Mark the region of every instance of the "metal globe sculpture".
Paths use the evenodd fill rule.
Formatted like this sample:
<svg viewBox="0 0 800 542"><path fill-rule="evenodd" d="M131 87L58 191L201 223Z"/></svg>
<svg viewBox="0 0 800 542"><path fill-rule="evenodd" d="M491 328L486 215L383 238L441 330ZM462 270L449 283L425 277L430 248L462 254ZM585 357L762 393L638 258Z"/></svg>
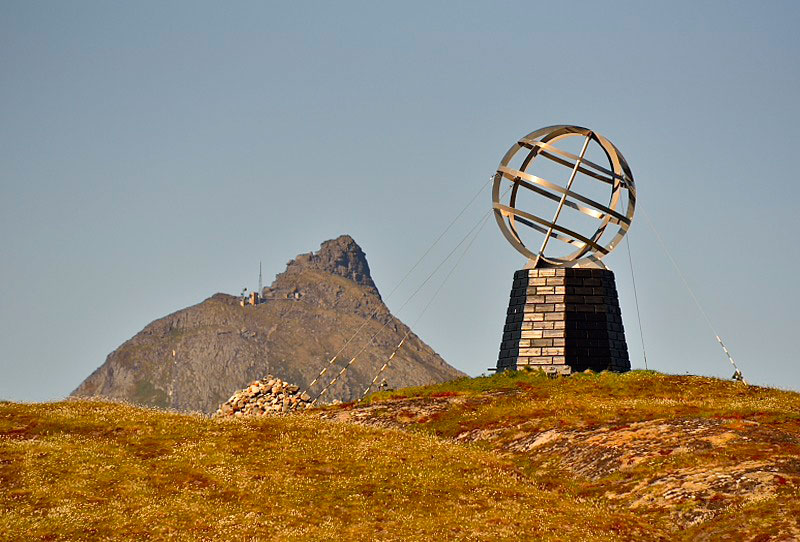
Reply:
<svg viewBox="0 0 800 542"><path fill-rule="evenodd" d="M570 267L606 268L600 260L617 246L628 230L634 214L636 194L633 176L622 154L610 141L590 129L568 125L556 125L537 130L520 139L504 156L495 174L492 195L495 217L504 237L521 253L529 259L527 268ZM551 206L552 215L541 216L522 206L522 194L531 194ZM588 182L598 185L584 187L593 194L601 190L601 195L592 197L575 184L579 177L584 185ZM580 142L580 150L577 154L564 149ZM548 179L536 172L539 166L546 166ZM577 214L582 218L571 222L565 214ZM587 157L596 155L601 158L591 162ZM572 222L581 224L582 231L578 231ZM563 171L563 179L552 177ZM528 240L532 235L535 240L533 244ZM587 228L586 217L591 218Z"/></svg>

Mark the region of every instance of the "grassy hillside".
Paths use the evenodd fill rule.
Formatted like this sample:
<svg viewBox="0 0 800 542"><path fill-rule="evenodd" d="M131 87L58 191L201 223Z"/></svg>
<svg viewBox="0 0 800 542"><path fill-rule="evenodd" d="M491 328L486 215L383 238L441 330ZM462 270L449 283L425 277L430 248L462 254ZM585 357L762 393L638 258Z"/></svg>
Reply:
<svg viewBox="0 0 800 542"><path fill-rule="evenodd" d="M282 418L217 420L108 403L84 401L28 405L0 403L0 539L67 540L114 538L123 539L242 540L290 537L299 540L720 540L779 540L800 535L800 394L744 387L709 379L636 372L625 375L582 375L553 380L530 374L502 375L377 395L367 404L340 406Z"/></svg>
<svg viewBox="0 0 800 542"><path fill-rule="evenodd" d="M323 417L382 427L395 427L417 434L430 434L511 460L527 479L541 487L575 499L589 498L619 511L630 511L670 539L719 540L730 534L732 540L800 540L800 394L699 377L666 375L643 371L635 371L623 374L577 374L565 379L550 379L540 373L512 373L374 395L368 404L347 405L318 413Z"/></svg>

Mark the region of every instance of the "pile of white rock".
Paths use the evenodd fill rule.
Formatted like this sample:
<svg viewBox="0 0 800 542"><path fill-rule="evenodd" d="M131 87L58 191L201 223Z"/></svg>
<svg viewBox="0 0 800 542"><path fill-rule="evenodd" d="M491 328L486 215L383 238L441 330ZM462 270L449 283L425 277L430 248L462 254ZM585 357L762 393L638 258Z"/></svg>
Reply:
<svg viewBox="0 0 800 542"><path fill-rule="evenodd" d="M269 374L266 378L254 381L247 387L234 393L228 401L221 405L215 413L214 417L279 415L298 410L303 410L311 406L311 397L306 393L300 393L299 387L288 383Z"/></svg>

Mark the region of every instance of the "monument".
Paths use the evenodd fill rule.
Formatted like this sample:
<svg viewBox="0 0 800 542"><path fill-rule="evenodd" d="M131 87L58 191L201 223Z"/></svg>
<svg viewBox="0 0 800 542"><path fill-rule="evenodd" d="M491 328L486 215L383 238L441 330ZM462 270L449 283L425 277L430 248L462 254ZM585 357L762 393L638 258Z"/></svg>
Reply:
<svg viewBox="0 0 800 542"><path fill-rule="evenodd" d="M497 366L497 371L537 368L553 373L566 374L587 369L621 371L630 370L630 364L613 271L605 267L601 259L618 246L631 224L635 206L635 184L630 168L619 150L603 136L587 128L558 124L535 131L520 139L503 157L494 177L492 199L495 218L504 236L528 261L523 270L515 272Z"/></svg>

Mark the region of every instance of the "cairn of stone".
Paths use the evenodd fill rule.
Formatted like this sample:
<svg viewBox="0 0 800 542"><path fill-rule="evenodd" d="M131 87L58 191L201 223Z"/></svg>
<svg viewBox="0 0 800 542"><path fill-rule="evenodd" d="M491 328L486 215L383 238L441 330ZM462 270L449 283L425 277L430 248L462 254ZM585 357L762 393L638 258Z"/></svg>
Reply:
<svg viewBox="0 0 800 542"><path fill-rule="evenodd" d="M229 417L279 415L293 411L308 409L311 405L311 397L306 393L301 393L299 387L288 383L269 374L266 378L254 381L247 387L236 392L215 412L214 417Z"/></svg>

